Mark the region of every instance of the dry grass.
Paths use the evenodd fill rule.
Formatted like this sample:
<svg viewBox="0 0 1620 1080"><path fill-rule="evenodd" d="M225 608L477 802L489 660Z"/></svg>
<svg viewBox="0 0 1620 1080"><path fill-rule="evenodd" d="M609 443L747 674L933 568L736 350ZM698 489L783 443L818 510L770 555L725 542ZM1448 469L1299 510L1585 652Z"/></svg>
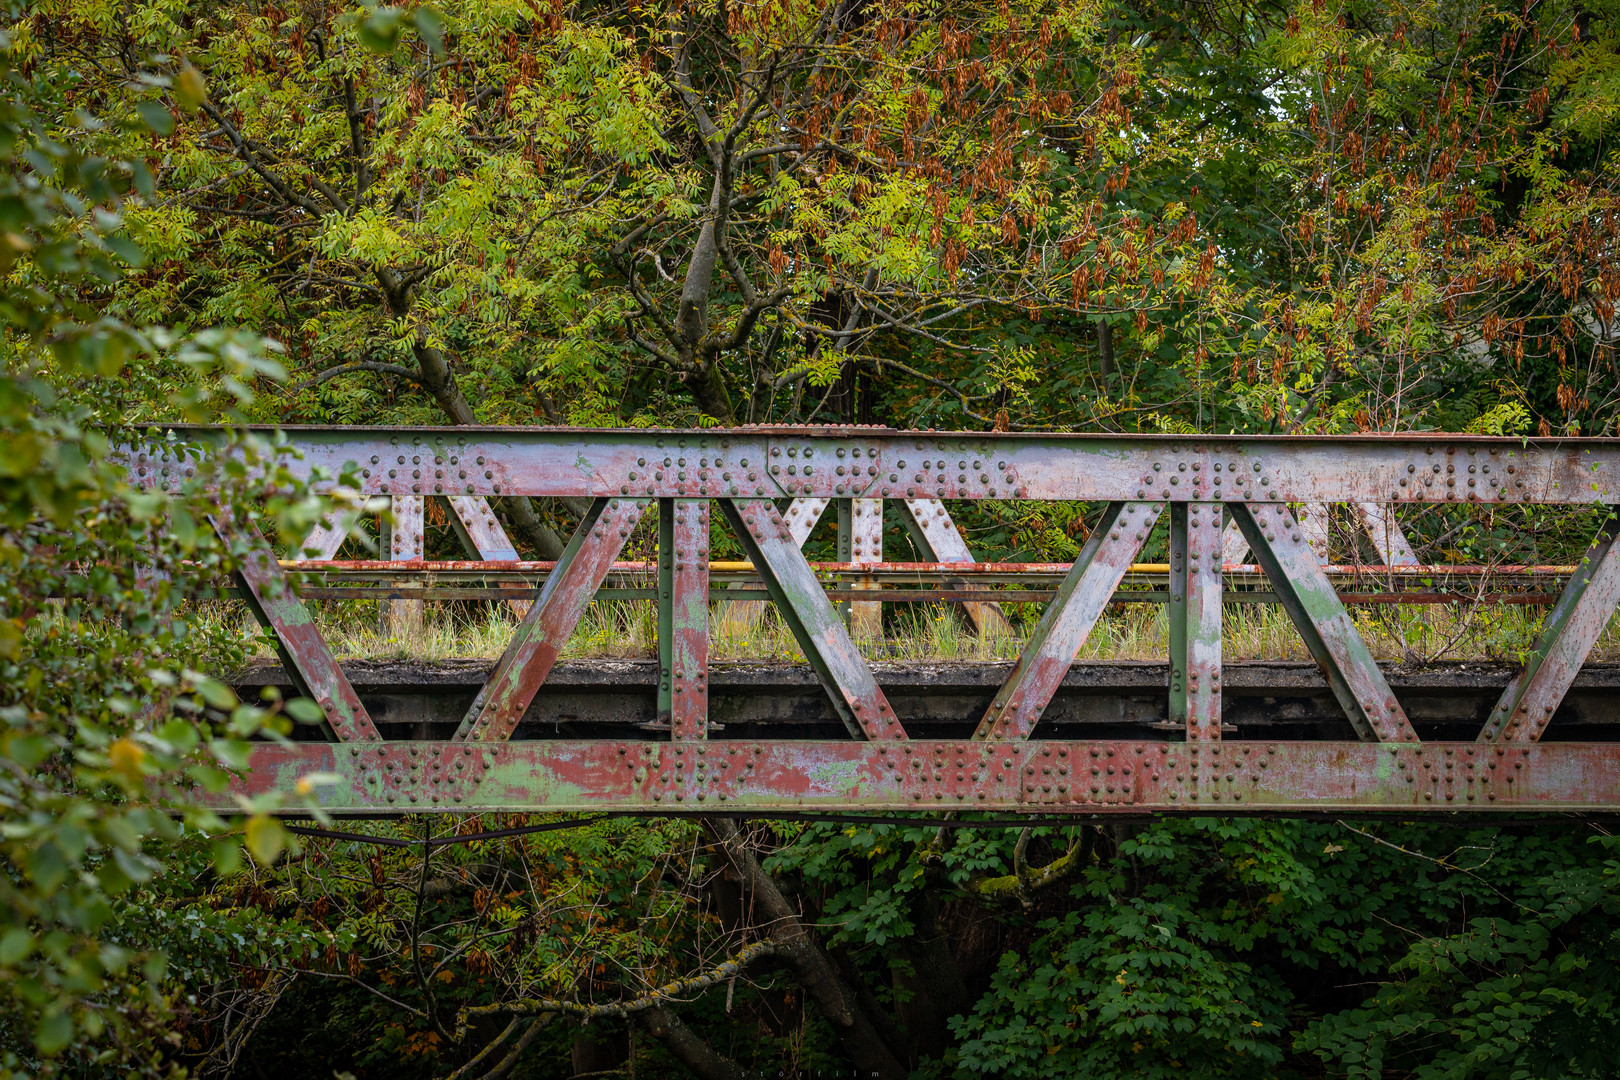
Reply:
<svg viewBox="0 0 1620 1080"><path fill-rule="evenodd" d="M1504 605L1467 609L1432 606L1357 608L1351 613L1363 638L1378 660L1407 662L1470 659L1518 662L1530 651L1547 609ZM508 608L429 604L421 624L395 636L381 632L374 603L316 603L317 619L335 655L343 658L434 660L499 656L511 638L517 620ZM864 654L876 660L991 660L1016 658L1023 638L980 638L946 605L922 605L890 615L884 639L858 642ZM563 652L564 658L635 658L656 656L656 618L650 601L607 600L591 603ZM785 624L767 604L746 608L717 602L711 624L710 653L715 660L803 661L804 655ZM1169 651L1166 608L1153 603L1110 607L1095 627L1078 655L1081 660L1163 660ZM1283 609L1276 605L1228 604L1223 622L1223 654L1227 660L1309 660L1309 654ZM1620 660L1620 619L1614 619L1589 657L1595 661ZM258 629L238 605L212 616L237 620L243 632L258 636ZM1039 614L1033 604L1012 615L1028 631ZM261 655L272 655L267 644L260 644Z"/></svg>

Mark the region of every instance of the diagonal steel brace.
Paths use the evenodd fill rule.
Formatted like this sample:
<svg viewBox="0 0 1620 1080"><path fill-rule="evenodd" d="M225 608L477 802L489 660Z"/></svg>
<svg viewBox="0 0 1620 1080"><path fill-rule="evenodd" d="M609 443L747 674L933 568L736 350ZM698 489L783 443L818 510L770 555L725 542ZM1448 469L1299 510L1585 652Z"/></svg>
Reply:
<svg viewBox="0 0 1620 1080"><path fill-rule="evenodd" d="M974 739L1027 739L1062 681L1096 621L1106 607L1161 513L1161 503L1110 503L1039 622L1009 676L975 731Z"/></svg>
<svg viewBox="0 0 1620 1080"><path fill-rule="evenodd" d="M256 619L273 634L282 665L302 694L319 704L333 735L340 741L378 740L379 734L360 699L330 651L311 614L292 589L271 548L255 525L243 527L224 515L210 517L213 527L239 557L237 572L242 594Z"/></svg>
<svg viewBox="0 0 1620 1080"><path fill-rule="evenodd" d="M1604 526L1544 622L1542 631L1524 668L1509 683L1484 726L1479 742L1537 742L1578 674L1595 643L1614 616L1620 600L1620 523L1611 518Z"/></svg>
<svg viewBox="0 0 1620 1080"><path fill-rule="evenodd" d="M760 573L781 617L788 625L828 693L834 707L853 737L877 740L905 739L906 735L893 710L794 539L789 526L770 501L733 499L721 502L722 509L750 560Z"/></svg>
<svg viewBox="0 0 1620 1080"><path fill-rule="evenodd" d="M1418 737L1308 543L1285 503L1234 503L1229 505L1234 518L1272 585L1280 603L1288 613L1356 729L1364 741L1417 742Z"/></svg>
<svg viewBox="0 0 1620 1080"><path fill-rule="evenodd" d="M648 500L598 498L593 501L566 548L491 675L475 699L454 738L463 741L503 741L509 738L550 670L588 604L601 585L648 504Z"/></svg>

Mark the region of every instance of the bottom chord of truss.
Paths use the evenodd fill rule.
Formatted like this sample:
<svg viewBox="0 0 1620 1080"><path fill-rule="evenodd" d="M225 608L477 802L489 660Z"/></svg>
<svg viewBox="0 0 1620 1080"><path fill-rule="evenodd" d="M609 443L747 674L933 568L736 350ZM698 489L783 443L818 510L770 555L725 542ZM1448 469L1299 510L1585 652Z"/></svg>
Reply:
<svg viewBox="0 0 1620 1080"><path fill-rule="evenodd" d="M294 790L299 779L327 774L318 799L332 813L631 810L655 814L731 810L983 810L1067 814L1363 812L1421 814L1467 811L1613 811L1620 808L1620 744L1566 743L1495 745L1476 743L1378 744L1374 743L1075 741L885 741L669 742L561 740L494 743L438 742L303 743L258 745L238 791L203 797L224 809L236 806L235 795Z"/></svg>

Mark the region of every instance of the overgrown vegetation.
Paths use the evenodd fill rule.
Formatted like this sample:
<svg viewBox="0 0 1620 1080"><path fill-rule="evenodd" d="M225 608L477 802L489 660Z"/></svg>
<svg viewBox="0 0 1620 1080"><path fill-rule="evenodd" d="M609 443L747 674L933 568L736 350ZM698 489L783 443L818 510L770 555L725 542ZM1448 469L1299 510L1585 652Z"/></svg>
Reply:
<svg viewBox="0 0 1620 1080"><path fill-rule="evenodd" d="M276 499L137 496L105 462L107 428L172 420L713 426L733 422L852 422L957 429L1225 432L1471 431L1521 435L1615 434L1620 25L1614 0L1239 3L656 0L627 6L483 0L398 8L325 0L8 1L0 56L0 817L0 1075L322 1077L833 1076L1600 1078L1614 1076L1618 854L1600 822L1480 827L1211 820L1001 827L419 818L347 826L387 845L291 836L255 805L234 822L155 813L133 796L220 778L248 739L305 719L295 703L238 704L205 674L235 666L254 645L214 587L244 544L213 539L211 513L295 542L321 509L289 484ZM1402 524L1429 562L1570 563L1593 533L1592 514L1468 505L1411 513ZM1512 658L1539 615L1509 609L1370 613L1367 635L1390 658L1459 649ZM1064 560L1085 540L1090 507L995 502L953 508L982 558ZM526 556L554 557L580 508L507 499L499 509ZM646 611L601 604L576 647L644 648ZM921 610L892 637L902 650L1000 652ZM1159 655L1155 611L1111 614L1089 649ZM493 650L500 618L431 623L413 652ZM1271 610L1232 610L1234 653L1288 648ZM717 648L792 650L769 625L717 633ZM355 654L389 651L358 614L328 624Z"/></svg>

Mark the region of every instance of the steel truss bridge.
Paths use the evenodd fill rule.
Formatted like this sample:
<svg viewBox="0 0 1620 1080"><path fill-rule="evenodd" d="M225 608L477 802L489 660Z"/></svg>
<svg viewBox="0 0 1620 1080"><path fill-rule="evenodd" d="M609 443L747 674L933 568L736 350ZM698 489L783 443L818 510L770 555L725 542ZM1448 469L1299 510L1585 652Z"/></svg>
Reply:
<svg viewBox="0 0 1620 1080"><path fill-rule="evenodd" d="M280 560L251 526L214 522L242 554L236 589L279 645L284 679L323 708L327 723L302 741L255 743L240 792L292 792L301 776L335 774L318 798L332 814L516 811L700 813L987 811L1051 815L1178 813L1498 813L1613 810L1620 801L1620 745L1601 721L1617 680L1585 661L1620 602L1620 557L1611 516L1578 566L1496 568L1524 588L1495 598L1551 604L1541 636L1523 666L1450 684L1382 671L1346 609L1346 602L1453 602L1482 594L1435 590L1482 568L1418 566L1397 524L1407 504L1609 506L1620 500L1620 441L1468 437L1190 437L935 433L863 428L752 428L698 431L287 427L286 469L316 480L352 470L361 494L392 499L383 560L335 561L346 522L317 528L296 559ZM335 660L304 601L316 598L382 598L394 619L410 621L422 599L500 598L523 614L505 654L412 723L378 722L356 688L357 666ZM855 640L874 631L881 602L955 600L982 633L1006 630L998 601L1044 601L1044 613L1011 664L957 667L870 665ZM550 684L560 652L592 598L645 597L658 605L658 659L622 679L620 706L598 710L595 722L534 723L547 701L587 692L577 670ZM1102 502L1106 506L1073 564L977 564L944 507L946 499ZM774 605L809 660L799 690L820 694L820 723L774 723L758 698L784 692L708 660L712 602ZM1087 678L1074 658L1110 602L1157 600L1168 607L1170 654L1163 665L1113 665L1115 687L1093 688L1090 724L1070 700ZM1222 605L1237 599L1278 603L1297 627L1317 669L1258 675L1255 665L1222 665ZM559 561L521 562L486 500L515 495L585 500L588 508ZM119 452L134 484L153 491L176 488L226 442L212 429L177 428L161 441L130 443ZM1320 526L1333 503L1363 525L1381 566L1328 565ZM423 561L423 508L439 499L473 560ZM839 562L812 566L800 547L829 503L838 507ZM882 562L884 501L896 506L925 562ZM1317 705L1312 723L1266 725L1263 713L1292 678ZM713 563L708 546L715 515L741 543L747 562ZM620 559L644 514L657 519L656 561ZM1139 564L1143 544L1161 520L1168 520L1169 563ZM710 722L719 684L725 715L744 721ZM189 796L231 808L232 793ZM288 576L316 572L301 594ZM934 681L953 704L921 693ZM1475 706L1435 711L1448 698Z"/></svg>

